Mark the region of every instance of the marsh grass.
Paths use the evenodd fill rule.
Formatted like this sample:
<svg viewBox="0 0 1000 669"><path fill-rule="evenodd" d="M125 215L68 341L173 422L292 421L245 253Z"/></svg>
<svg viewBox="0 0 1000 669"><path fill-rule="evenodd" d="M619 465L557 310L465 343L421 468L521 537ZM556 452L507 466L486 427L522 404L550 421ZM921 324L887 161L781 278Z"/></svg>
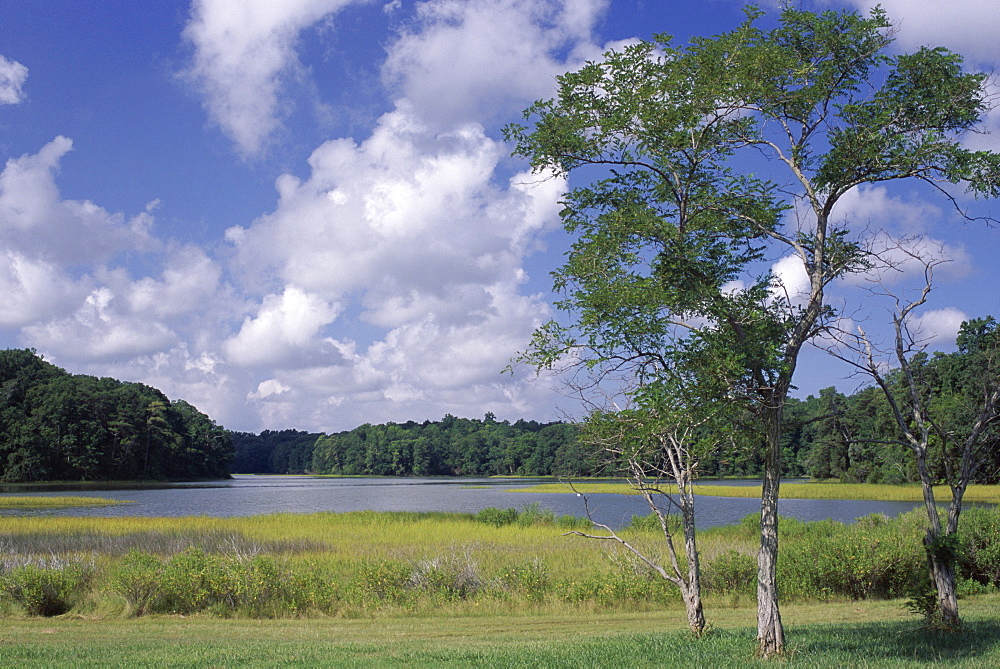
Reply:
<svg viewBox="0 0 1000 669"><path fill-rule="evenodd" d="M33 508L61 508L85 506L106 506L131 503L131 502L98 497L74 496L53 496L49 497L35 496L22 496L0 495L0 508L14 509Z"/></svg>
<svg viewBox="0 0 1000 669"><path fill-rule="evenodd" d="M808 483L783 483L780 489L780 498L785 499L838 499L886 501L923 502L923 497L919 484L859 484L828 482L812 482ZM555 493L579 492L585 494L603 493L637 495L637 491L628 483L592 482L572 483L544 483L525 488L511 489L507 492ZM732 486L695 484L695 495L726 497L759 498L761 494L761 486ZM1000 485L969 485L963 498L965 502L974 502L1000 504ZM934 486L937 502L947 502L951 500L951 489L947 486ZM665 486L665 490L670 490L670 486Z"/></svg>
<svg viewBox="0 0 1000 669"><path fill-rule="evenodd" d="M88 560L96 566L87 596L75 599L72 612L95 617L179 612L252 617L332 616L341 618L442 613L450 615L672 610L683 616L677 591L611 543L569 536L552 513L531 505L521 512L486 514L402 513L287 514L247 517L130 518L44 517L7 519L0 550L18 560ZM780 525L783 551L778 573L786 602L837 601L903 597L926 570L921 543L923 518L912 512L895 520L875 515L850 525L827 521L805 523L785 518ZM739 607L753 600L758 519L751 516L738 524L699 532L707 607ZM963 515L962 591L967 594L994 592L1000 583L1000 509L973 508ZM665 559L662 535L645 519L638 519L620 532L648 555Z"/></svg>
<svg viewBox="0 0 1000 669"><path fill-rule="evenodd" d="M209 553L226 553L240 555L255 555L261 553L299 553L321 549L325 545L305 538L297 540L257 540L239 533L220 529L216 530L174 531L135 531L118 534L100 533L85 530L62 533L46 533L36 532L12 533L0 537L0 552L6 554L29 555L96 553L105 556L121 556L135 550L161 555L172 555L191 548L197 548Z"/></svg>

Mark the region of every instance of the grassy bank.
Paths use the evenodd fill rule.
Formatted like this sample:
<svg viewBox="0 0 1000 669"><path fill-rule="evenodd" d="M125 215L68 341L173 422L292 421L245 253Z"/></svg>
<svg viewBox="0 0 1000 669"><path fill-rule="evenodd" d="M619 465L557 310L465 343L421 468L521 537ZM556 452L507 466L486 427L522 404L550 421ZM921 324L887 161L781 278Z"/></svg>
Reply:
<svg viewBox="0 0 1000 669"><path fill-rule="evenodd" d="M20 496L0 495L0 509L56 508L61 508L87 506L108 506L129 503L129 502L97 497L71 496L54 496L50 497L32 496Z"/></svg>
<svg viewBox="0 0 1000 669"><path fill-rule="evenodd" d="M57 620L7 619L0 640L0 666L56 666L434 666L551 667L610 666L659 667L747 667L776 665L758 661L752 656L754 630L746 626L755 614L751 608L709 610L713 631L700 641L683 632L681 618L672 612L547 614L494 616L474 615L360 619L267 620L231 620L202 616L160 616L129 620L94 620L70 617ZM903 616L899 601L785 606L783 610L789 641L789 655L779 666L802 667L920 667L934 664L961 667L992 667L1000 665L1000 597L994 595L962 600L968 629L957 635L929 634Z"/></svg>
<svg viewBox="0 0 1000 669"><path fill-rule="evenodd" d="M4 520L3 556L0 560L0 664L229 666L238 664L387 665L608 666L682 666L746 666L752 657L756 519L699 533L708 619L717 632L699 643L684 634L685 616L676 591L611 544L563 535L578 520L559 518L535 506L519 511L495 509L476 514L354 512L236 517L136 518L12 517ZM808 666L851 666L870 656L891 667L929 658L996 665L1000 651L996 608L1000 601L1000 509L974 509L963 517L962 575L963 613L972 624L965 636L937 638L919 630L921 619L905 611L900 600L926 573L919 512L892 519L874 515L849 526L829 521L806 523L785 519L781 526L782 552L779 574L794 656L809 657ZM662 552L662 538L641 518L622 533L651 554Z"/></svg>
<svg viewBox="0 0 1000 669"><path fill-rule="evenodd" d="M881 484L859 484L824 482L786 483L780 487L780 497L784 499L838 499L886 501L923 502L920 484L885 485ZM602 493L625 494L639 494L628 483L594 482L572 483L549 483L509 490L513 492L554 493L579 492L585 494ZM727 497L760 498L761 486L695 485L696 495ZM1000 504L1000 485L969 485L963 501ZM934 491L937 502L947 502L951 500L951 492L949 486L935 486Z"/></svg>

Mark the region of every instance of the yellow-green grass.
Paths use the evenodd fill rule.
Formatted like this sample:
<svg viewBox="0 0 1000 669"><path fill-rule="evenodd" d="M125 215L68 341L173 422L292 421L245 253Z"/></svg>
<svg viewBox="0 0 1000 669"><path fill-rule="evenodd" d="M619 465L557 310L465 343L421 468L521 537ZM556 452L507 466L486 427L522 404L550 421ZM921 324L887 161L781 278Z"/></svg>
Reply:
<svg viewBox="0 0 1000 669"><path fill-rule="evenodd" d="M97 620L68 616L58 619L6 618L0 636L0 665L9 666L436 666L549 667L553 666L710 667L776 666L753 658L753 608L710 609L707 613L713 632L699 641L684 632L684 618L671 611L439 616L352 619L258 620L223 619L206 616L153 616L136 619ZM783 667L921 667L936 664L959 667L992 667L1000 664L998 595L988 595L962 600L963 614L970 628L963 636L927 634L904 611L900 601L786 605L782 610L788 641L788 655L777 663Z"/></svg>
<svg viewBox="0 0 1000 669"><path fill-rule="evenodd" d="M813 482L809 483L784 483L780 488L780 497L786 499L836 499L920 502L924 500L920 484L904 484L898 485ZM566 483L552 483L508 490L509 492L562 493L578 492L585 494L602 493L639 494L629 483L595 483L581 482L572 484ZM695 485L695 494L707 496L756 498L761 496L761 486ZM1000 485L970 485L962 499L967 502L1000 503ZM951 492L949 486L934 486L935 500L941 502L951 501ZM664 486L665 491L671 486Z"/></svg>
<svg viewBox="0 0 1000 669"><path fill-rule="evenodd" d="M262 542L279 542L303 548L289 557L294 561L308 561L344 578L355 571L359 562L391 560L409 562L446 557L473 560L487 573L516 563L543 562L551 578L571 581L614 571L617 565L607 555L616 548L605 543L565 535L565 531L551 525L497 527L477 522L471 515L361 512L342 513L278 514L238 517L74 517L56 516L34 517L8 517L3 520L5 535L32 535L43 550L46 536L94 534L112 537L148 533L183 536L231 533ZM707 530L699 538L699 548L705 560L732 549L747 553L753 552L754 538ZM655 535L634 537L638 544L656 546L661 542Z"/></svg>
<svg viewBox="0 0 1000 669"><path fill-rule="evenodd" d="M107 506L128 503L130 502L98 497L74 496L53 496L49 497L33 496L18 496L0 495L0 508L14 509L27 508L59 508L83 506Z"/></svg>

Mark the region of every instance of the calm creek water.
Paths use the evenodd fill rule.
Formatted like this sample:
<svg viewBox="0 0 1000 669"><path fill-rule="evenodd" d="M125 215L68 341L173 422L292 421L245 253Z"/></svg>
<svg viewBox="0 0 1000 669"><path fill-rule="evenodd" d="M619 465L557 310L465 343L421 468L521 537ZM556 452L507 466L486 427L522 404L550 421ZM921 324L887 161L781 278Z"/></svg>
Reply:
<svg viewBox="0 0 1000 669"><path fill-rule="evenodd" d="M538 479L416 478L318 478L299 476L267 476L237 475L230 480L138 488L118 487L111 489L94 486L48 489L44 486L0 488L1 492L48 496L93 496L133 502L109 507L80 507L50 510L2 511L4 515L140 516L182 516L186 515L241 516L287 512L303 513L326 511L342 512L359 510L476 512L486 507L519 508L535 502L560 514L585 515L583 499L574 494L528 493L507 492L509 488L526 487L538 483ZM916 503L843 500L788 500L779 501L779 514L803 520L834 519L847 523L874 512L894 516L916 507ZM695 500L698 527L707 527L734 523L759 510L759 499L729 498L700 496ZM609 494L589 495L590 510L597 521L616 527L625 524L632 515L646 515L649 511L640 498ZM745 482L730 482L736 485L755 484Z"/></svg>

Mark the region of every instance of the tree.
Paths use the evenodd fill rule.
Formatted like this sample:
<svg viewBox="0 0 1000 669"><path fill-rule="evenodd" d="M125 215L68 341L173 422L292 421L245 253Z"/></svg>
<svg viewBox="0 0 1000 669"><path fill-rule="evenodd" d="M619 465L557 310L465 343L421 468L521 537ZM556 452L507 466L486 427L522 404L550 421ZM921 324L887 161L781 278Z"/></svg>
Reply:
<svg viewBox="0 0 1000 669"><path fill-rule="evenodd" d="M611 410L595 408L589 413L580 439L600 444L616 470L624 469L633 487L643 498L658 523L666 543L668 564L664 565L651 553L624 539L609 526L591 521L607 533L602 535L578 531L570 533L589 538L615 541L680 590L691 631L700 638L706 626L701 594L700 563L696 540L694 482L702 458L716 449L731 430L735 417L728 413L732 405L723 394L714 396L705 392L718 388L710 374L684 373L676 368L662 371L658 379L646 382L626 394L636 407ZM684 546L685 568L681 566L674 540L676 525L672 511L678 511Z"/></svg>
<svg viewBox="0 0 1000 669"><path fill-rule="evenodd" d="M730 398L758 418L764 471L758 577L758 637L761 656L770 657L784 648L776 579L778 498L781 470L781 429L784 408L801 350L836 316L827 299L827 286L838 277L865 270L874 261L867 233L835 218L833 209L843 196L863 184L908 179L938 188L941 182L964 183L973 194L995 197L1000 191L1000 155L963 149L959 137L977 126L985 110L984 75L963 73L961 57L940 48L924 48L912 54L888 56L893 31L884 13L782 11L776 28L766 30L756 25L762 13L750 8L745 22L731 32L678 47L665 35L606 54L603 60L561 76L555 98L534 103L524 114L534 126L509 125L505 133L538 174L563 178L575 173L591 180L567 193L562 214L565 228L578 237L564 266L555 273L555 289L565 297L556 305L569 316L566 323L552 322L539 329L523 359L541 370L569 361L602 372L642 374L692 350L715 356L726 370ZM807 282L805 290L795 292L762 263L781 256L799 264Z"/></svg>
<svg viewBox="0 0 1000 669"><path fill-rule="evenodd" d="M955 630L961 627L956 586L956 564L959 522L965 490L988 460L990 447L995 444L1000 423L1000 329L992 317L962 323L958 340L959 356L928 359L925 353L926 343L911 327L914 312L925 303L931 290L933 270L940 260L924 259L925 283L918 296L909 302L888 292L895 302L893 321L894 340L891 357L898 366L893 372L887 372L885 358L861 327L852 338L840 337L840 341L855 358L833 351L838 357L851 363L874 381L888 404L899 435L897 443L909 448L913 456L922 489L928 524L924 540L931 580L936 596L936 619L941 628ZM942 527L933 487L937 483L947 483L951 492L946 525ZM932 470L931 457L936 454L939 461L936 475Z"/></svg>

